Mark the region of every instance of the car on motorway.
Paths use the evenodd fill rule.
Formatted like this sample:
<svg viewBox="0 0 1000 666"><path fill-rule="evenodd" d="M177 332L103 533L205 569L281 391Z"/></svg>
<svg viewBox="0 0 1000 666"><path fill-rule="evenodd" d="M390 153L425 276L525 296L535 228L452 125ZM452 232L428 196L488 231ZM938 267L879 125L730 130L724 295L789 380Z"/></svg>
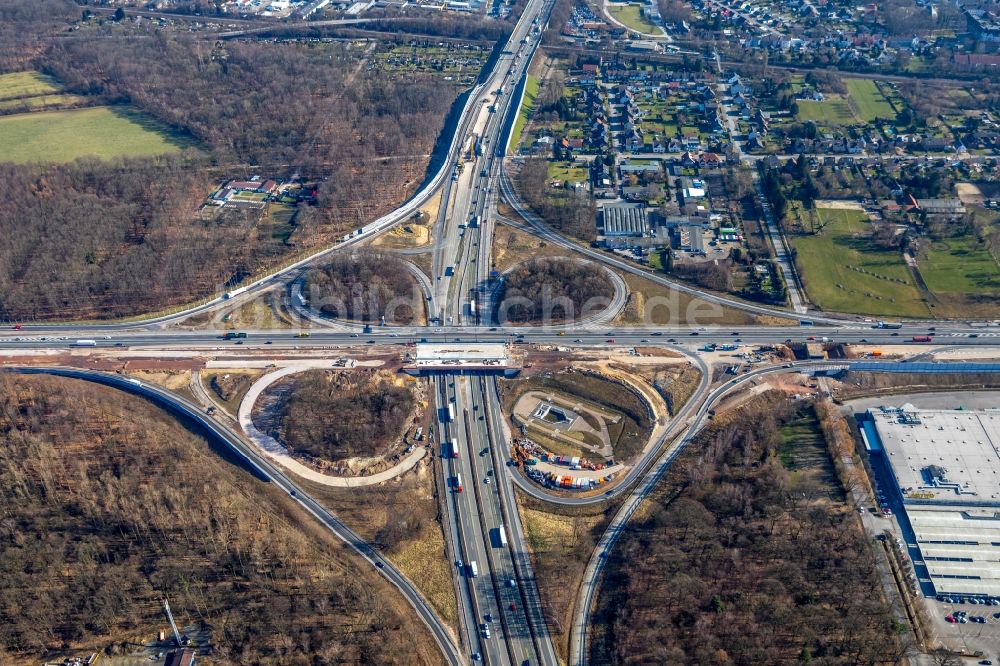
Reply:
<svg viewBox="0 0 1000 666"><path fill-rule="evenodd" d="M615 339L613 338L609 338L606 342L610 344L614 344L615 343Z"/></svg>
<svg viewBox="0 0 1000 666"><path fill-rule="evenodd" d="M653 336L661 336L663 335L662 332L661 332L658 331L653 333Z"/></svg>
<svg viewBox="0 0 1000 666"><path fill-rule="evenodd" d="M977 663L983 666L992 666L993 662L989 659L982 659Z"/></svg>
<svg viewBox="0 0 1000 666"><path fill-rule="evenodd" d="M471 655L472 660L478 662L482 660L480 653L476 652Z"/></svg>
<svg viewBox="0 0 1000 666"><path fill-rule="evenodd" d="M511 578L507 581L508 587L513 588L517 586L515 579Z"/></svg>
<svg viewBox="0 0 1000 666"><path fill-rule="evenodd" d="M582 339L578 338L577 338L573 341L576 343L582 343L583 341Z"/></svg>

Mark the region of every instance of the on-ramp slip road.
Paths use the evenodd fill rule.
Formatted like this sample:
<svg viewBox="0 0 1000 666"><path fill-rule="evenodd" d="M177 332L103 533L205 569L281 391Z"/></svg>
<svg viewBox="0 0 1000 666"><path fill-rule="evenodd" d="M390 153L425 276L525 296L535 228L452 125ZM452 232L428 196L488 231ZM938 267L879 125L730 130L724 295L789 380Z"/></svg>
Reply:
<svg viewBox="0 0 1000 666"><path fill-rule="evenodd" d="M454 642L448 629L411 582L386 559L379 555L375 549L298 486L282 471L260 455L229 428L204 414L201 408L181 396L155 385L110 373L55 367L6 367L3 371L24 374L47 374L84 380L102 384L141 396L196 424L211 437L228 448L244 461L259 478L275 484L371 565L404 596L430 630L448 663L456 666L467 663Z"/></svg>

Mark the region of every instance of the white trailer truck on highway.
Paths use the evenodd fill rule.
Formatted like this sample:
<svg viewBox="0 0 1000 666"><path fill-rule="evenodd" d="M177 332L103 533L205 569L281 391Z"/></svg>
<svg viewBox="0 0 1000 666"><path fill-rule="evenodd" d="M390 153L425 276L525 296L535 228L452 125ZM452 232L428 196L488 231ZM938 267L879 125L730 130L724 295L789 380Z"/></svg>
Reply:
<svg viewBox="0 0 1000 666"><path fill-rule="evenodd" d="M96 347L97 345L96 340L90 339L79 339L72 343L72 346L81 347Z"/></svg>
<svg viewBox="0 0 1000 666"><path fill-rule="evenodd" d="M469 562L468 571L470 577L475 579L478 575L478 567L477 562L473 560Z"/></svg>
<svg viewBox="0 0 1000 666"><path fill-rule="evenodd" d="M450 422L455 420L455 404L449 402L447 412L447 418L446 420Z"/></svg>
<svg viewBox="0 0 1000 666"><path fill-rule="evenodd" d="M506 548L508 544L505 528L505 526L501 525L493 530L495 534L494 544L498 546L496 547Z"/></svg>

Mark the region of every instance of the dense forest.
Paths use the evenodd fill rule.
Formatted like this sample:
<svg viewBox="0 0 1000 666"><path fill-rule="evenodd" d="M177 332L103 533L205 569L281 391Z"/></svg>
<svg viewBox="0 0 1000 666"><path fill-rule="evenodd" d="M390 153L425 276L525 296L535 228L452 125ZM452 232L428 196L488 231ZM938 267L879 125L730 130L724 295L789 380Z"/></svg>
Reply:
<svg viewBox="0 0 1000 666"><path fill-rule="evenodd" d="M705 431L675 464L658 495L642 518L634 522L611 554L596 617L595 663L628 664L777 664L808 663L869 665L898 662L904 647L883 596L875 567L873 552L848 504L830 498L842 493L803 486L783 466L776 450L785 443L779 425L796 416L794 407L779 398L762 399L730 421Z"/></svg>
<svg viewBox="0 0 1000 666"><path fill-rule="evenodd" d="M242 224L235 218L224 226L197 222L193 213L211 186L203 174L187 168L183 157L166 157L155 160L132 160L113 165L89 160L47 168L0 164L0 182L4 193L0 200L0 298L0 317L21 320L38 317L123 316L134 313L138 304L167 304L221 288L234 274L252 270L259 247L251 233L252 224Z"/></svg>
<svg viewBox="0 0 1000 666"><path fill-rule="evenodd" d="M7 240L0 252L0 318L116 317L170 306L204 296L273 265L283 255L324 245L400 204L419 185L457 90L434 76L418 74L396 81L367 72L357 54L337 43L315 48L293 43L235 42L219 46L192 36L160 33L131 38L118 36L89 40L60 40L32 60L34 66L55 77L70 91L98 102L131 105L167 124L175 134L199 147L171 158L46 166L0 164L0 234ZM317 206L300 206L290 243L248 214L222 216L220 220L204 223L194 212L222 180L251 176L286 177L295 174L319 178Z"/></svg>
<svg viewBox="0 0 1000 666"><path fill-rule="evenodd" d="M115 652L128 639L150 640L165 624L160 599L167 596L180 625L206 627L213 647L212 664L302 665L439 663L439 656L429 634L398 594L283 496L211 451L209 445L170 416L142 400L86 382L45 377L0 377L0 572L0 664L40 663L45 657L71 649Z"/></svg>
<svg viewBox="0 0 1000 666"><path fill-rule="evenodd" d="M59 32L65 30L70 21L80 18L80 7L71 0L0 0L0 74L31 68L32 61L43 53L52 37Z"/></svg>
<svg viewBox="0 0 1000 666"><path fill-rule="evenodd" d="M377 322L384 316L388 324L408 324L417 319L423 308L423 295L410 271L403 260L391 254L366 250L347 254L338 254L328 263L308 273L303 291L311 307L330 317Z"/></svg>
<svg viewBox="0 0 1000 666"><path fill-rule="evenodd" d="M260 165L283 175L297 167L304 173L325 177L319 191L319 208L309 210L309 220L326 224L355 225L390 210L418 182L457 91L432 76L415 74L404 81L366 75L355 54L339 43L313 48L291 43L231 42L221 48L193 37L171 36L160 33L143 39L83 40L59 43L47 54L44 67L72 92L99 95L111 101L127 102L194 137L210 148L215 161Z"/></svg>
<svg viewBox="0 0 1000 666"><path fill-rule="evenodd" d="M315 168L345 163L353 170L359 161L394 155L403 147L410 153L429 152L454 95L443 94L437 79L416 75L403 82L384 78L350 77L359 64L355 54L340 44L324 44L322 49L289 43L229 42L222 47L198 38L159 33L140 39L78 40L57 42L44 59L44 69L65 85L70 92L99 95L109 101L128 102L171 126L182 129L210 147L217 160L261 165L292 164Z"/></svg>
<svg viewBox="0 0 1000 666"><path fill-rule="evenodd" d="M614 295L614 290L605 271L597 266L567 259L553 258L540 258L518 265L506 275L503 296L497 306L498 322L525 323L529 322L556 323L576 320L602 311L608 307Z"/></svg>
<svg viewBox="0 0 1000 666"><path fill-rule="evenodd" d="M335 461L357 456L385 455L402 435L416 405L416 397L413 388L398 385L381 373L369 371L327 371L317 370L299 374L295 377L292 391L280 408L280 427L282 440L290 450L328 461Z"/></svg>

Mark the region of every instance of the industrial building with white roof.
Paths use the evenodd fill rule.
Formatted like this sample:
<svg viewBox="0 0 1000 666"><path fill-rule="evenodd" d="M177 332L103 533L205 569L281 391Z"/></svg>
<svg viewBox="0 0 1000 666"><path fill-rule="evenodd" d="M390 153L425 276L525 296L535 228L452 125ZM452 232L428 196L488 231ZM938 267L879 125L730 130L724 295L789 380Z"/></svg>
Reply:
<svg viewBox="0 0 1000 666"><path fill-rule="evenodd" d="M936 594L1000 597L1000 410L971 411L957 410L918 410L909 405L898 408L870 409L866 415L872 427L863 430L870 450L882 452L901 495L904 509Z"/></svg>

